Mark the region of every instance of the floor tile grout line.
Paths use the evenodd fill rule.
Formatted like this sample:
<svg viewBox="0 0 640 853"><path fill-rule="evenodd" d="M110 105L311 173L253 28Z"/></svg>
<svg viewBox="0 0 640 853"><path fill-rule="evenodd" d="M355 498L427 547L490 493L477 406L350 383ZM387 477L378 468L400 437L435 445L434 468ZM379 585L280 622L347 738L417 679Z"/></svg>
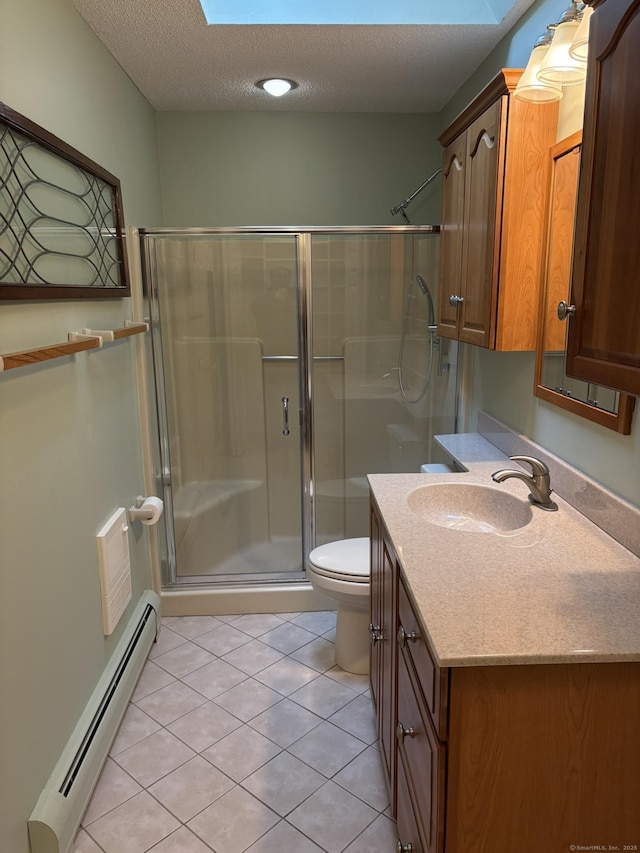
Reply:
<svg viewBox="0 0 640 853"><path fill-rule="evenodd" d="M152 662L173 677L179 680L198 671L214 661L209 661L180 676L177 676L169 670L164 667L160 660L165 654L169 654L173 651L188 643L206 651L210 654L212 654L215 659L222 660L230 666L235 666L223 660L224 656L233 652L247 644L253 640L261 641L260 637L265 636L269 631L275 629L270 629L257 636L250 635L245 632L241 632L250 638L247 642L241 644L235 648L230 650L223 655L219 655L211 651L197 642L198 637L191 639L186 638L174 631L174 632L184 640L184 642L153 658L149 658ZM284 652L276 647L271 646L265 642L264 645L279 652L285 657L290 657L291 654L298 651L313 642L311 639L308 643L304 643L295 649L293 649L289 652ZM323 638L324 635L319 635L315 634L314 639L318 639ZM200 638L210 632L205 632L201 635L199 635ZM242 672L238 667L233 667L235 668ZM291 623L283 623L283 625L289 624ZM308 633L316 633L311 631ZM242 629L236 629L240 631Z"/></svg>
<svg viewBox="0 0 640 853"><path fill-rule="evenodd" d="M326 675L331 670L336 670L335 664L327 669L317 669L307 661L292 657L318 638L334 643L325 636L334 632L334 627L322 633L301 625L297 625L292 620L304 614L300 613L289 617L282 625L272 626L261 634L249 634L241 628L236 629L247 636L247 641L239 646L221 655L211 652L195 641L216 628L211 628L194 637L186 637L177 631L172 632L182 641L171 649L166 650L165 654L188 643L209 652L213 659L180 676L175 675L157 662L161 655L147 659L152 662L171 678L170 683L138 698L135 702L131 701L129 705L149 717L159 728L114 755L109 755L116 766L140 787L140 791L117 804L122 805L144 791L182 826L192 831L188 826L189 822L228 793L239 788L260 802L278 818L278 824L284 822L321 849L322 845L286 820L295 810L305 804L313 794L320 790L330 782L353 796L365 806L373 811L375 815L372 819L349 843L347 847L354 843L380 816L384 817L388 806L381 810L341 784L336 777L360 757L367 749L375 747L361 734L356 734L329 719L360 697L365 696L371 700L368 684L363 691L362 684L350 685L345 681ZM197 757L202 758L227 780L231 786L228 790L218 796L184 822L166 805L151 792L150 788L171 774L195 759ZM283 753L295 759L322 778L319 786L299 803L283 815L246 787L244 783L255 773L264 768ZM166 732L189 749L191 755L169 771L147 785L141 783L119 763L118 759L128 749L140 744L160 731ZM240 731L243 727L247 727L269 741L278 749L277 753L237 782L212 760L203 754L224 739L235 732ZM355 740L361 747L356 755L349 759L347 763L329 775L290 751L295 745L318 729L325 722L342 733ZM286 652L266 643L264 645L281 655L279 659L262 666L251 675L223 658L253 641L262 642L261 638L266 634L288 624L314 635L311 639L299 646ZM201 749L196 749L168 727L207 704L213 704L236 720L239 724L236 728ZM284 701L288 701L296 705L302 710L314 715L317 719L312 728L302 734L285 747L252 725L256 718ZM139 707L138 703L177 682L196 692L204 700L201 704L182 713L176 718L165 723L161 723L145 710ZM251 680L279 695L278 699L271 705L246 719L237 716L232 709L222 706L216 701L233 689ZM214 661L221 661L236 670L243 676L241 681L211 698L190 685L184 680L191 675ZM323 675L353 694L336 708L328 711L303 705L294 698L295 694L314 682ZM312 678L289 692L283 693L266 681L262 681L257 677L267 669L285 660L304 667L314 673ZM83 829L101 850L103 849L88 831L99 819L105 817L119 806L116 806L93 821L86 827L82 824ZM232 625L235 620L228 622L221 621L220 628L226 624ZM213 849L204 839L200 839L208 849ZM255 839L249 846L250 847L260 839ZM175 829L166 838L179 830Z"/></svg>
<svg viewBox="0 0 640 853"><path fill-rule="evenodd" d="M94 843L99 849L102 853L106 853L105 849L98 842L95 838L88 830L86 827L82 827L87 834ZM75 847L75 842L74 845Z"/></svg>
<svg viewBox="0 0 640 853"><path fill-rule="evenodd" d="M321 718L319 723L318 723L311 729L286 747L283 747L275 741L260 732L257 733L260 734L279 748L280 752L275 756L268 759L262 764L255 768L243 779L238 782L227 774L217 765L213 761L203 754L217 743L229 735L227 735L200 751L195 750L187 742L182 740L179 736L170 731L167 726L162 726L158 731L163 730L167 731L169 734L175 737L187 746L195 754L186 759L178 765L156 779L148 785L144 785L127 771L117 760L117 756L110 756L120 769L125 773L145 791L146 791L173 815L171 810L155 797L153 793L148 789L154 785L191 761L196 757L201 757L219 772L232 782L234 787L239 786L249 793L261 802L264 802L247 788L244 787L242 783L254 773L263 768L272 760L285 752L292 757L296 759L310 769L322 776L324 780L322 784L319 788L326 784L329 781L334 781L336 775L342 771L360 756L370 745L365 741L350 732L348 732L330 721L327 717L323 717L320 715L316 715ZM331 776L327 776L324 772L315 767L303 758L300 757L289 751L291 747L320 727L323 723L328 723L343 732L349 735L363 744L363 748L351 759L345 765L334 772ZM350 793L370 808L372 808L382 814L380 811L353 792L349 791L347 792ZM257 731L250 725L250 721L242 723L241 720L241 726L246 725L254 731ZM145 740L158 732L155 732L136 743L142 743ZM334 783L345 790L349 790L338 782ZM126 800L118 805L121 805L134 797L128 797ZM297 805L302 805L302 803L306 801L307 798ZM216 800L214 800L205 807L206 808ZM136 796L141 792L138 792L132 796ZM173 816L177 819L180 820L177 815ZM100 817L105 817L108 812ZM260 714L255 715L260 717ZM138 745L137 744L133 744L132 746ZM234 732L239 730L235 729ZM99 820L100 818L95 819Z"/></svg>
<svg viewBox="0 0 640 853"><path fill-rule="evenodd" d="M129 801L146 789L141 783L137 780L124 768L120 765L110 756L108 756L105 766L109 759L109 758L117 764L118 769L124 773L135 783L142 789L139 791L127 798L117 805L110 809L106 812L93 820L87 825L82 822L84 819L84 814L80 826L85 829L112 812L121 805ZM104 772L104 766L102 772Z"/></svg>
<svg viewBox="0 0 640 853"><path fill-rule="evenodd" d="M376 820L384 813L378 812L374 818L370 821L354 839L347 844L347 846L339 853L345 853L349 846L350 846L367 831Z"/></svg>
<svg viewBox="0 0 640 853"><path fill-rule="evenodd" d="M155 782L148 788L144 789L158 804L172 815L183 826L192 831L188 824L190 822L216 802L239 786L239 783L235 782L232 778L223 773L219 768L215 767L215 769L223 775L232 783L232 787L218 796L193 815L186 821L185 821L172 811L171 808L161 801L149 788L156 784ZM198 756L203 758L203 756Z"/></svg>
<svg viewBox="0 0 640 853"><path fill-rule="evenodd" d="M212 699L209 699L203 694L193 688L195 692L199 693L199 695L203 697L205 701L198 706L187 711L177 717L173 720L166 723L162 723L154 718L152 714L149 713L142 708L135 702L129 703L135 706L138 710L145 714L163 729L167 731L171 735L177 738L188 747L198 754L200 754L197 750L193 750L193 748L188 742L184 740L178 735L173 732L169 729L169 726L174 724L186 716L199 708L201 708L210 702L212 703L222 710L234 717L234 719L237 719L241 725L248 725L254 730L266 737L277 745L280 746L277 742L255 729L250 725L251 721L269 709L269 708L263 710L265 711L260 711L255 715L247 720L245 720L239 717L231 710L220 705L216 701L216 699L224 695L234 688L232 687L227 690L222 692ZM343 728L336 723L331 722L330 717L337 713L357 698L363 694L356 693L353 690L354 694L353 698L348 699L345 703L327 716L312 710L301 704L295 700L291 698L294 693L300 688L298 688L290 694L285 695L283 694L279 694L282 698L269 707L273 707L278 704L285 699L287 699L307 711L314 714L320 718L322 722L329 722L330 724L352 736L366 744L367 746L371 744L369 744L361 738L349 731ZM148 738L157 733L157 731L149 734L132 744L131 745L115 755L110 756L115 760L116 756L141 743ZM304 735L303 735L295 741L288 745L287 749L292 746L309 732L308 732ZM244 681L250 680L254 676L249 676L238 684L244 683ZM280 693L275 688L271 688L275 692ZM176 681L183 683L181 679L176 679ZM319 722L314 728L315 730L320 724ZM214 741L210 746L212 746L218 741ZM221 738L217 740L225 739L226 735ZM259 684L264 684L263 683L256 679ZM206 747L205 749L211 748L210 747ZM262 686L268 686L267 684ZM347 688L351 690L353 688ZM317 679L313 679L313 681Z"/></svg>

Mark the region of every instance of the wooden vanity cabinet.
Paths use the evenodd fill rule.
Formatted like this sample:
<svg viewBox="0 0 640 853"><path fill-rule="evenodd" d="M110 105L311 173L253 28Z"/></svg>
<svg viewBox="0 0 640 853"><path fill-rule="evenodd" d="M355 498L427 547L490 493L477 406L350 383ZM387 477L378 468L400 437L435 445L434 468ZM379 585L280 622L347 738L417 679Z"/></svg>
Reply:
<svg viewBox="0 0 640 853"><path fill-rule="evenodd" d="M556 140L557 104L531 104L514 99L513 94L522 71L504 68L438 139L444 148L442 166L443 185L438 324L438 334L501 351L535 350L538 304L542 275L540 249L545 234L545 207L548 182L548 149Z"/></svg>
<svg viewBox="0 0 640 853"><path fill-rule="evenodd" d="M640 849L640 742L640 662L529 664L515 665L440 667L421 619L412 604L411 592L375 503L372 507L372 608L394 606L396 615L389 614L387 631L396 627L396 643L373 643L371 677L385 767L394 796L400 849L418 853L533 853L570 850L572 845L604 845L604 849ZM386 649L388 645L387 664L377 648Z"/></svg>
<svg viewBox="0 0 640 853"><path fill-rule="evenodd" d="M566 371L570 376L640 396L640 210L640 78L638 74L638 57L640 53L640 0L594 0L590 27L582 158L579 186L572 282L572 294L576 312L569 322Z"/></svg>

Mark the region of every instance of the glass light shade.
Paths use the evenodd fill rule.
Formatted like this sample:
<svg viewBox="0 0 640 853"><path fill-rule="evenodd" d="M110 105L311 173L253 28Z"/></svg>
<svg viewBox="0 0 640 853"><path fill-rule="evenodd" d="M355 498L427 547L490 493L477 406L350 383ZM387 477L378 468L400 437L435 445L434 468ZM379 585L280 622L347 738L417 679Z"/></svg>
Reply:
<svg viewBox="0 0 640 853"><path fill-rule="evenodd" d="M594 9L589 6L585 6L582 18L569 49L569 55L574 59L586 61L588 56L589 21Z"/></svg>
<svg viewBox="0 0 640 853"><path fill-rule="evenodd" d="M537 75L539 80L557 85L567 85L576 84L586 79L586 62L572 58L568 53L579 25L579 20L571 20L560 24L556 27L552 42L547 53L542 62Z"/></svg>
<svg viewBox="0 0 640 853"><path fill-rule="evenodd" d="M561 86L541 81L537 76L539 68L549 49L549 44L534 47L530 56L527 66L520 79L514 92L514 97L523 101L538 103L546 103L560 100L563 94Z"/></svg>
<svg viewBox="0 0 640 853"><path fill-rule="evenodd" d="M294 86L293 82L289 80L278 78L273 78L260 81L257 85L271 95L275 97L280 97L290 91Z"/></svg>

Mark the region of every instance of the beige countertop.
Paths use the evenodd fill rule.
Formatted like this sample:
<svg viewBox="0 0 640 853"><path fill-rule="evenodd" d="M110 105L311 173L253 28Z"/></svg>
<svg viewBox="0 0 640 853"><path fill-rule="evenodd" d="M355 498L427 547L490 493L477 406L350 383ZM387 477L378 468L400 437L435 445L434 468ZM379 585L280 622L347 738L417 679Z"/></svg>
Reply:
<svg viewBox="0 0 640 853"><path fill-rule="evenodd" d="M503 532L470 532L440 527L413 513L406 501L415 488L442 483L470 483L506 491L529 507L527 484L513 478L496 485L490 477L498 468L519 468L490 443L476 434L441 438L441 443L469 470L464 473L430 474L381 474L369 476L370 487L395 548L408 589L441 666L459 666L640 660L640 560L554 493L558 512L546 512L531 506L531 521L521 528Z"/></svg>

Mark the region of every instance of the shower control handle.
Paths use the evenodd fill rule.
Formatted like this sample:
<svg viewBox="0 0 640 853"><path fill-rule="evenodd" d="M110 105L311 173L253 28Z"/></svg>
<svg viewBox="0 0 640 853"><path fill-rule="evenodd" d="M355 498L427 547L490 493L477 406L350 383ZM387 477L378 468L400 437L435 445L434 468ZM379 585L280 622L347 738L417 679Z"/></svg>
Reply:
<svg viewBox="0 0 640 853"><path fill-rule="evenodd" d="M283 417L283 427L282 434L287 437L290 433L289 426L289 399L286 395L282 397Z"/></svg>
<svg viewBox="0 0 640 853"><path fill-rule="evenodd" d="M458 295L453 294L449 296L449 302L450 306L456 308L464 302L464 298Z"/></svg>

